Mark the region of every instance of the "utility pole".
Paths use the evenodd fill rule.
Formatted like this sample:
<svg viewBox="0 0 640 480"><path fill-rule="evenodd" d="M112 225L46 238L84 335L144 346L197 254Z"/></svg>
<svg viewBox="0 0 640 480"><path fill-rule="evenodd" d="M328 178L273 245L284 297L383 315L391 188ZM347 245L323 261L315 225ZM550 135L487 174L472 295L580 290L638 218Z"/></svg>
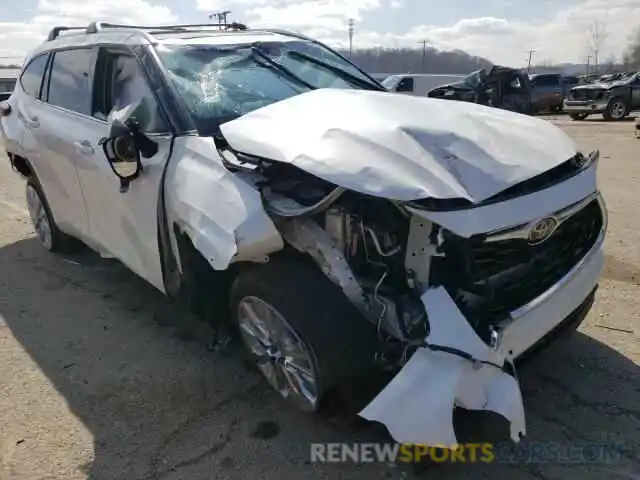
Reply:
<svg viewBox="0 0 640 480"><path fill-rule="evenodd" d="M426 40L421 40L423 41L419 42L422 46L421 70L421 73L425 73L426 65L427 47L428 41Z"/></svg>
<svg viewBox="0 0 640 480"><path fill-rule="evenodd" d="M535 52L535 49L530 49L529 52L528 60L527 71L529 73L531 73L532 62L533 56Z"/></svg>
<svg viewBox="0 0 640 480"><path fill-rule="evenodd" d="M350 58L352 56L353 46L354 24L354 21L351 17L348 21L348 25L349 45L349 54Z"/></svg>
<svg viewBox="0 0 640 480"><path fill-rule="evenodd" d="M589 75L590 71L590 65L591 55L587 55L589 56L586 56L586 74Z"/></svg>
<svg viewBox="0 0 640 480"><path fill-rule="evenodd" d="M225 10L227 11L216 12L209 15L208 17L211 21L215 16L217 18L217 22L221 25L227 25L227 16L232 12L229 10Z"/></svg>

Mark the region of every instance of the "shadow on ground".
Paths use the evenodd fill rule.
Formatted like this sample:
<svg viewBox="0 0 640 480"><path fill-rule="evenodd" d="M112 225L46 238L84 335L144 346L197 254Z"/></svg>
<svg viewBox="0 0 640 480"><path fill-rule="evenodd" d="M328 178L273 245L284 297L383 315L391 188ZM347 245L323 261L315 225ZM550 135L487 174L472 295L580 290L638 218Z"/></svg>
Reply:
<svg viewBox="0 0 640 480"><path fill-rule="evenodd" d="M0 313L16 338L64 398L72 411L93 435L94 461L81 467L91 480L204 479L218 478L394 478L430 475L404 467L309 464L309 442L380 441L379 433L343 419L314 418L291 411L233 354L220 355L207 351L201 331L176 327L168 300L117 263L104 261L89 253L67 259L45 253L35 239L28 239L0 248ZM535 442L639 442L640 438L640 413L637 400L640 393L637 366L604 344L577 333L560 346L554 345L522 372L521 380L527 406L529 435ZM618 462L585 466L535 463L514 465L439 465L437 478L498 478L506 474L511 479L613 478L638 469L633 451L625 450Z"/></svg>

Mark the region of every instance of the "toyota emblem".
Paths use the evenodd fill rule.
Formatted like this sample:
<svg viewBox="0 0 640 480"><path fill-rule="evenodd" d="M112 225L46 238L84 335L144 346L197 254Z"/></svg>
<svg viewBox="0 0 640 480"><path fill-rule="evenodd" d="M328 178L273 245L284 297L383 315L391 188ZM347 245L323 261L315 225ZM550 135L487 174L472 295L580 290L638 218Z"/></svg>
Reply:
<svg viewBox="0 0 640 480"><path fill-rule="evenodd" d="M549 217L541 220L536 223L530 228L527 239L529 244L532 245L540 244L549 238L554 232L558 224L557 220L551 217Z"/></svg>

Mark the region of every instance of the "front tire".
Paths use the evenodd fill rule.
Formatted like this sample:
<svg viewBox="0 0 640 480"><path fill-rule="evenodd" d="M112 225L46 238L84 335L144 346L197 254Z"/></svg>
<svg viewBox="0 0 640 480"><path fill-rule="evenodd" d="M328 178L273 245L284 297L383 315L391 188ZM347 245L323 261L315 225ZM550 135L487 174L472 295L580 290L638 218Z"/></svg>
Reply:
<svg viewBox="0 0 640 480"><path fill-rule="evenodd" d="M340 288L329 280L314 266L300 260L277 258L266 264L251 266L240 272L231 290L231 313L235 326L251 360L256 364L274 390L300 410L307 412L317 412L330 403L328 399L334 395L339 398L341 406L351 411L360 411L384 385L372 383L373 389L348 390L348 387L365 379L377 379L380 372L374 361L378 343L374 328L345 296Z"/></svg>
<svg viewBox="0 0 640 480"><path fill-rule="evenodd" d="M57 227L46 198L40 185L36 177L32 176L26 181L26 197L29 215L36 234L41 243L47 251L54 253L73 253L82 249L82 243L74 237L63 232Z"/></svg>
<svg viewBox="0 0 640 480"><path fill-rule="evenodd" d="M629 111L629 107L628 103L624 98L620 97L614 97L609 103L606 109L603 113L603 116L606 121L617 121L621 120L628 115Z"/></svg>

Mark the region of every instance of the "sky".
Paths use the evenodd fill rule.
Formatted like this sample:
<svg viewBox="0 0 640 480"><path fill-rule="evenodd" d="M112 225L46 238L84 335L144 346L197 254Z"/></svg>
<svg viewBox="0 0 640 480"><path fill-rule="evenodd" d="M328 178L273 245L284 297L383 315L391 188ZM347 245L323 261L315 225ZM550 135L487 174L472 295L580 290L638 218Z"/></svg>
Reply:
<svg viewBox="0 0 640 480"><path fill-rule="evenodd" d="M401 47L420 48L423 41L438 49L465 51L473 55L483 56L495 63L517 67L526 65L532 48L534 63L558 62L583 63L587 55L593 54L593 39L597 38L600 62L614 57L620 58L632 34L640 25L640 0L3 0L0 12L0 62L21 61L25 54L43 40L50 28L55 25L84 26L94 20L141 24L206 23L211 12L231 10L229 19L245 23L252 27L284 28L304 33L323 41L333 47L346 47L348 43L348 19L354 19L353 47Z"/></svg>

